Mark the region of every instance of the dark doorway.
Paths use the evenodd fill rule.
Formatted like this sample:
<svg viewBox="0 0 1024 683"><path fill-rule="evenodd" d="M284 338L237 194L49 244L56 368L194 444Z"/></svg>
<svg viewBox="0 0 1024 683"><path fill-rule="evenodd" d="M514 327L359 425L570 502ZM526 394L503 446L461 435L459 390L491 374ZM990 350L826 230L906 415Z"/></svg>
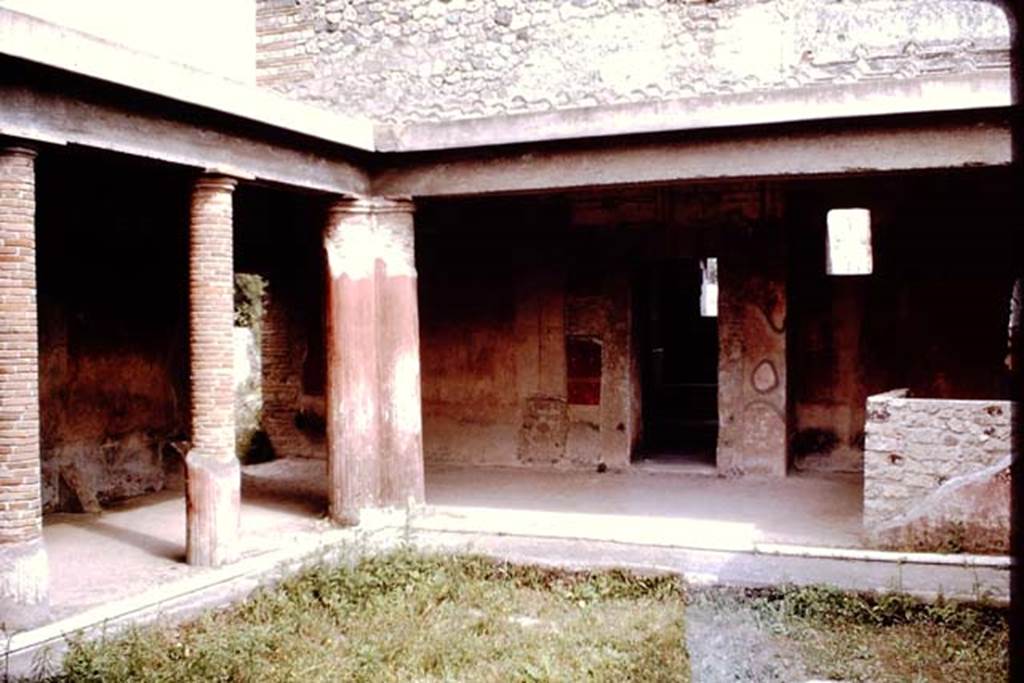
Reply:
<svg viewBox="0 0 1024 683"><path fill-rule="evenodd" d="M643 400L643 419L644 427L641 457L646 460L714 464L718 427L717 391L718 363L717 316L702 314L701 298L702 280L702 262L698 259L675 259L652 263L641 278L638 307Z"/></svg>

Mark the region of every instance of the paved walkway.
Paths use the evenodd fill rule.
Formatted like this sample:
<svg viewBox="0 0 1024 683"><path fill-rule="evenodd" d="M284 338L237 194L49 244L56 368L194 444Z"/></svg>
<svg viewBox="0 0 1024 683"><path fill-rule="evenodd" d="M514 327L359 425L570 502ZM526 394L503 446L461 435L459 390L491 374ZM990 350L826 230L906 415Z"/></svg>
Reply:
<svg viewBox="0 0 1024 683"><path fill-rule="evenodd" d="M418 530L620 542L642 545L749 551L761 542L840 547L858 547L860 535L860 480L854 477L797 475L784 479L722 479L707 475L638 470L623 474L494 468L440 467L427 470L427 509L416 513L414 525ZM52 604L57 618L201 572L183 564L185 520L184 494L179 488L140 498L97 515L55 514L46 517L44 533L50 558ZM256 556L323 533L329 526L326 520L325 463L321 461L285 460L243 468L242 547L244 557Z"/></svg>
<svg viewBox="0 0 1024 683"><path fill-rule="evenodd" d="M575 472L487 468L451 467L432 469L428 475L427 499L438 518L435 528L483 530L528 535L603 538L642 543L742 549L757 541L839 547L861 546L862 483L858 475L798 474L783 479L757 478L728 479L661 468L653 471L638 469L624 473Z"/></svg>

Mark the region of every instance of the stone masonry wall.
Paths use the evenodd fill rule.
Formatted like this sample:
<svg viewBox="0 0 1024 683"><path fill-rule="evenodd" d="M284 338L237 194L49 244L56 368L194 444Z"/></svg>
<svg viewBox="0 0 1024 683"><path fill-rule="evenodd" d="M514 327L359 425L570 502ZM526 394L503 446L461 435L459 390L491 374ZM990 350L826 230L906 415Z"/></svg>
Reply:
<svg viewBox="0 0 1024 683"><path fill-rule="evenodd" d="M905 389L868 397L864 473L864 528L876 545L939 550L1007 551L1009 535L1009 464L1011 431L1010 402L924 399L910 398Z"/></svg>
<svg viewBox="0 0 1024 683"><path fill-rule="evenodd" d="M490 3L465 0L257 0L257 83L346 114L362 114L387 122L454 119L547 110L892 79L1008 67L1009 30L1006 18L993 4L971 0L718 0L499 0Z"/></svg>

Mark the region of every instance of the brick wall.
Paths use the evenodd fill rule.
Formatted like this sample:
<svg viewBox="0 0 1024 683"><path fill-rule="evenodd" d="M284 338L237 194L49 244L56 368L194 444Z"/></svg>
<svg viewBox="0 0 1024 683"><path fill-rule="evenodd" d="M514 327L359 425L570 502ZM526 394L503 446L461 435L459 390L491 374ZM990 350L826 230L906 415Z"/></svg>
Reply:
<svg viewBox="0 0 1024 683"><path fill-rule="evenodd" d="M40 465L36 278L35 193L34 154L31 150L1 149L0 154L0 296L0 544L33 540L41 534Z"/></svg>
<svg viewBox="0 0 1024 683"><path fill-rule="evenodd" d="M264 0L258 3L256 11L257 20L256 31L257 58L256 63L258 85L286 90L290 84L306 82L314 78L312 55L306 46L316 39L311 3L292 0Z"/></svg>
<svg viewBox="0 0 1024 683"><path fill-rule="evenodd" d="M283 280L284 276L271 277L266 296L261 340L263 405L261 421L277 457L326 457L324 434L324 398L322 390L316 395L305 393L303 384L308 354L313 347L308 317L312 312ZM314 364L316 371L323 372L323 361ZM311 288L317 287L319 283L313 279L305 285Z"/></svg>
<svg viewBox="0 0 1024 683"><path fill-rule="evenodd" d="M714 3L669 0L500 0L492 3L464 0L258 0L258 83L348 114L364 114L383 121L439 120L601 105L869 81L1008 67L1009 26L995 5L969 0L862 0L826 3L819 0L720 0Z"/></svg>

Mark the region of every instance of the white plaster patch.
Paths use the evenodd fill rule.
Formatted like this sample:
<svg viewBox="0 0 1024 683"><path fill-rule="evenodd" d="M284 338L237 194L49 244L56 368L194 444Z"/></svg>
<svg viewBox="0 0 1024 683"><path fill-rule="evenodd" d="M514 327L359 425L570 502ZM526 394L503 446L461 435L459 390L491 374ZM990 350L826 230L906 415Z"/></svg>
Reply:
<svg viewBox="0 0 1024 683"><path fill-rule="evenodd" d="M414 237L414 231L411 215L396 214L380 216L377 230L379 257L383 263L386 275L416 277Z"/></svg>
<svg viewBox="0 0 1024 683"><path fill-rule="evenodd" d="M338 410L347 412L353 419L353 427L360 433L369 432L375 425L377 417L374 384L361 381L352 391L354 406L343 407L339 406Z"/></svg>
<svg viewBox="0 0 1024 683"><path fill-rule="evenodd" d="M392 400L392 417L394 426L400 433L411 434L420 432L422 423L420 393L420 365L417 351L409 351L401 354L394 366L394 383L395 391Z"/></svg>
<svg viewBox="0 0 1024 683"><path fill-rule="evenodd" d="M47 599L49 579L48 561L45 548L41 540L28 543L11 545L0 549L0 598L12 598L15 602L27 605L36 605L44 603Z"/></svg>
<svg viewBox="0 0 1024 683"><path fill-rule="evenodd" d="M593 20L586 33L591 45L614 46L599 58L595 65L602 82L617 91L628 92L643 89L652 84L659 84L666 87L670 82L672 68L677 65L677 57L662 46L668 41L665 22L660 14L651 12L625 18L615 15Z"/></svg>
<svg viewBox="0 0 1024 683"><path fill-rule="evenodd" d="M783 56L788 46L789 37L785 21L773 3L763 4L753 4L736 8L730 21L721 24L713 34L714 45L711 58L724 78L737 81L748 80L769 84L781 81L783 72Z"/></svg>
<svg viewBox="0 0 1024 683"><path fill-rule="evenodd" d="M374 274L376 257L378 250L377 240L371 216L364 214L351 214L340 212L331 215L330 223L326 232L324 242L329 273L332 278L347 276L352 279L366 279Z"/></svg>

